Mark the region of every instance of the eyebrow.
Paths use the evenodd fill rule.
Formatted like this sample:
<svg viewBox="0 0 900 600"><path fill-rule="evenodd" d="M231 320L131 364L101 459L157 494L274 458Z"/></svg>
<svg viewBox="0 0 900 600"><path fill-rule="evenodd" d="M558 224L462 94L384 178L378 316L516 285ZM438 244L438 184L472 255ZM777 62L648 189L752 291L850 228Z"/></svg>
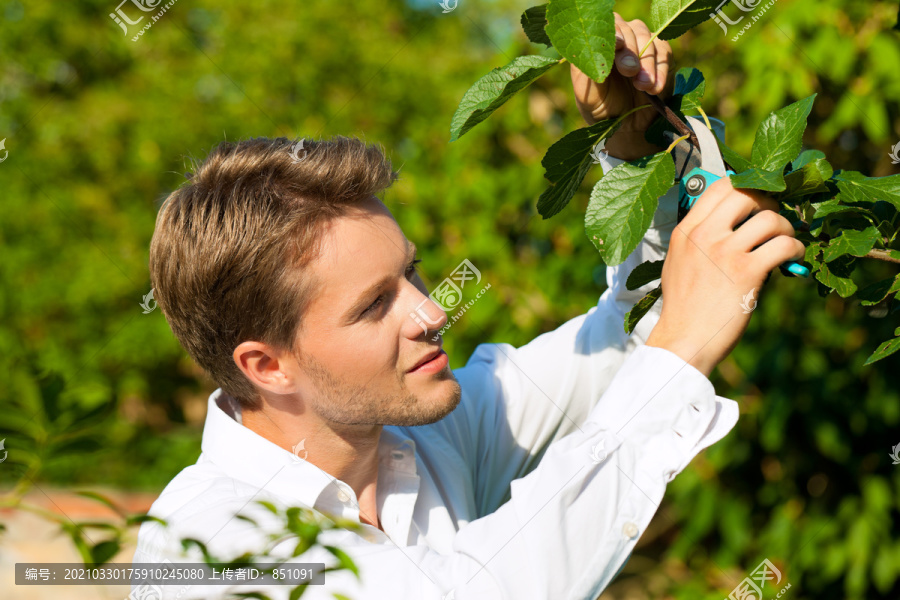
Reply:
<svg viewBox="0 0 900 600"><path fill-rule="evenodd" d="M357 299L344 314L344 321L349 323L364 309L370 304L372 296L393 280L393 275L386 275L381 278L369 286L359 295ZM408 265L412 261L416 254L417 248L415 244L407 240L407 254L404 266Z"/></svg>

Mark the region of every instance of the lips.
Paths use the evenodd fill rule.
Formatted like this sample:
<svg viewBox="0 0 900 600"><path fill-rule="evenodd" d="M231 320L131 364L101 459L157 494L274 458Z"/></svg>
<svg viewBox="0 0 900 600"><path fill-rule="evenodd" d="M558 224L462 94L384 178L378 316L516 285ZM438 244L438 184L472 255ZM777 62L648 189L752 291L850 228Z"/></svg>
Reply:
<svg viewBox="0 0 900 600"><path fill-rule="evenodd" d="M441 347L439 347L434 350L426 355L415 364L408 372L416 369L426 363L436 358L442 351Z"/></svg>

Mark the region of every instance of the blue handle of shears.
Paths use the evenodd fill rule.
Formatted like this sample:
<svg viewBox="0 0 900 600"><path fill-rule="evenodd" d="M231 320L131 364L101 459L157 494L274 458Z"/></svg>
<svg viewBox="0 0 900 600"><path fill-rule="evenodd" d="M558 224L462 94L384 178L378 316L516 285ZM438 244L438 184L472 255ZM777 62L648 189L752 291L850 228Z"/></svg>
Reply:
<svg viewBox="0 0 900 600"><path fill-rule="evenodd" d="M679 189L678 222L680 222L705 190L721 177L700 168L695 168L681 179ZM780 265L790 274L803 277L809 277L810 273L808 268L794 261L788 261ZM726 174L734 174L734 171L728 170Z"/></svg>

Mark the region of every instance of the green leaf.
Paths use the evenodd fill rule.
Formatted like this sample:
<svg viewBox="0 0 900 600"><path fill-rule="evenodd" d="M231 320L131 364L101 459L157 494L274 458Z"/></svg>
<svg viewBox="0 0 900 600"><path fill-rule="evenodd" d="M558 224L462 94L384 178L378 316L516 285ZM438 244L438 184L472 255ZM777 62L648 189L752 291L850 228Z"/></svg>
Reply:
<svg viewBox="0 0 900 600"><path fill-rule="evenodd" d="M829 188L826 182L833 176L833 170L828 161L822 158L816 158L804 164L797 170L792 171L784 177L786 188L784 192L778 196L778 200L785 201L817 193L828 192Z"/></svg>
<svg viewBox="0 0 900 600"><path fill-rule="evenodd" d="M349 570L358 578L360 577L358 568L350 556L341 549L334 546L324 545L323 548L336 557L339 561L341 568Z"/></svg>
<svg viewBox="0 0 900 600"><path fill-rule="evenodd" d="M725 161L730 166L738 173L745 171L751 168L750 162L725 144L725 143L716 136L716 139Z"/></svg>
<svg viewBox="0 0 900 600"><path fill-rule="evenodd" d="M817 150L805 150L791 163L791 171L796 171L802 168L807 164L817 159L825 159L826 157L824 152Z"/></svg>
<svg viewBox="0 0 900 600"><path fill-rule="evenodd" d="M662 270L664 264L664 260L658 261L648 261L637 266L628 276L625 287L629 290L634 290L646 284L661 278Z"/></svg>
<svg viewBox="0 0 900 600"><path fill-rule="evenodd" d="M124 517L125 514L111 499L96 492L90 491L76 491L75 493L78 495L95 500L103 504L120 516Z"/></svg>
<svg viewBox="0 0 900 600"><path fill-rule="evenodd" d="M621 264L636 247L648 229L658 205L658 199L670 189L675 177L675 164L667 152L660 152L654 155L621 164L605 175L593 188L585 217L586 234L598 250L606 264L612 266Z"/></svg>
<svg viewBox="0 0 900 600"><path fill-rule="evenodd" d="M99 543L93 546L90 551L93 564L97 566L103 565L114 557L120 551L120 545L118 540L108 540Z"/></svg>
<svg viewBox="0 0 900 600"><path fill-rule="evenodd" d="M546 9L547 24L545 30L553 45L558 52L593 80L599 83L604 81L611 71L615 53L615 35L614 0L553 0Z"/></svg>
<svg viewBox="0 0 900 600"><path fill-rule="evenodd" d="M836 261L830 264L820 263L818 272L816 271L816 279L830 288L836 290L841 297L846 298L852 295L857 290L857 286L853 280L849 277L849 270L842 261Z"/></svg>
<svg viewBox="0 0 900 600"><path fill-rule="evenodd" d="M168 524L165 520L148 514L137 514L130 516L126 519L126 525L129 526L137 525L152 521L160 524L166 527Z"/></svg>
<svg viewBox="0 0 900 600"><path fill-rule="evenodd" d="M452 119L451 126L451 142L456 140L485 119L512 97L542 75L553 66L559 63L558 59L548 58L536 55L518 57L506 66L494 69L475 83L464 95Z"/></svg>
<svg viewBox="0 0 900 600"><path fill-rule="evenodd" d="M743 172L730 176L732 183L735 188L755 189L759 190L775 192L786 190L786 185L782 171L768 171L756 168L752 168Z"/></svg>
<svg viewBox="0 0 900 600"><path fill-rule="evenodd" d="M276 506L272 502L261 500L256 501L256 503L265 508L273 514L277 516L279 512Z"/></svg>
<svg viewBox="0 0 900 600"><path fill-rule="evenodd" d="M816 211L813 216L814 219L822 218L834 214L847 212L864 213L868 212L865 208L856 206L849 206L841 203L840 201L841 197L839 196L833 200L821 203L817 206Z"/></svg>
<svg viewBox="0 0 900 600"><path fill-rule="evenodd" d="M542 160L542 165L545 169L545 177L552 184L540 196L537 206L539 213L546 219L560 212L569 202L580 186L593 161L591 154L592 149L599 141L610 138L622 123L617 119L608 119L569 133L551 146Z"/></svg>
<svg viewBox="0 0 900 600"><path fill-rule="evenodd" d="M844 171L834 176L837 181L838 189L851 200L857 202L872 203L879 199L888 202L900 211L900 175L895 175L884 177L867 177L858 172Z"/></svg>
<svg viewBox="0 0 900 600"><path fill-rule="evenodd" d="M302 584L298 585L292 589L289 596L289 600L297 600L302 597L302 596L309 587L308 584Z"/></svg>
<svg viewBox="0 0 900 600"><path fill-rule="evenodd" d="M804 261L811 264L814 270L818 269L822 262L820 256L824 242L818 241L809 244L806 248L804 259Z"/></svg>
<svg viewBox="0 0 900 600"><path fill-rule="evenodd" d="M706 83L702 72L695 68L681 68L676 74L675 85L673 96L681 96L679 109L684 112L699 108L706 89Z"/></svg>
<svg viewBox="0 0 900 600"><path fill-rule="evenodd" d="M546 15L547 3L541 5L532 7L524 11L520 20L523 30L530 41L534 43L544 44L549 47L553 45L546 33L545 29L547 22Z"/></svg>
<svg viewBox="0 0 900 600"><path fill-rule="evenodd" d="M650 17L648 23L650 30L655 33L660 39L669 40L679 37L688 30L710 19L721 0L653 0L650 11Z"/></svg>
<svg viewBox="0 0 900 600"><path fill-rule="evenodd" d="M889 356L900 350L900 337L896 337L883 343L868 357L864 365L871 364ZM900 329L895 334L900 335Z"/></svg>
<svg viewBox="0 0 900 600"><path fill-rule="evenodd" d="M829 244L824 250L824 262L831 262L840 256L848 254L854 256L859 257L863 256L873 248L880 235L877 228L873 226L861 231L855 230L843 230L840 236L832 239Z"/></svg>
<svg viewBox="0 0 900 600"><path fill-rule="evenodd" d="M756 132L751 154L751 160L752 166L764 171L776 172L781 175L786 164L797 156L802 147L802 140L806 125L816 93L802 100L789 105L770 114L760 125Z"/></svg>
<svg viewBox="0 0 900 600"><path fill-rule="evenodd" d="M887 298L890 294L900 292L900 273L894 277L875 282L859 290L857 296L863 306L869 306L877 304Z"/></svg>
<svg viewBox="0 0 900 600"><path fill-rule="evenodd" d="M641 319L650 310L662 293L661 286L657 286L636 303L626 315L625 319L624 328L626 333L630 334Z"/></svg>
<svg viewBox="0 0 900 600"><path fill-rule="evenodd" d="M251 598L259 600L271 600L270 597L260 592L231 592L238 598Z"/></svg>

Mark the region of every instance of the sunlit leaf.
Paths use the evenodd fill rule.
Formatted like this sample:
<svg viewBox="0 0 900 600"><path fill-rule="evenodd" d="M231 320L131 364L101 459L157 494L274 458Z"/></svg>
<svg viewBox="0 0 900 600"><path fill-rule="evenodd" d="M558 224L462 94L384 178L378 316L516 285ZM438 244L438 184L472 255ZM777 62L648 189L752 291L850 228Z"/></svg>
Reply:
<svg viewBox="0 0 900 600"><path fill-rule="evenodd" d="M604 176L593 188L586 212L585 223L586 233L607 265L620 265L637 246L649 227L658 205L658 199L671 188L675 175L675 168L671 156L664 151L652 156L620 164Z"/></svg>
<svg viewBox="0 0 900 600"><path fill-rule="evenodd" d="M555 49L563 56L594 81L603 82L611 71L615 53L615 35L614 0L552 0L546 11L547 24L545 30Z"/></svg>
<svg viewBox="0 0 900 600"><path fill-rule="evenodd" d="M511 98L559 62L559 60L536 55L518 57L506 66L494 69L475 83L464 95L451 121L451 142L456 140L476 125L484 120Z"/></svg>
<svg viewBox="0 0 900 600"><path fill-rule="evenodd" d="M721 0L653 0L650 10L650 17L647 24L651 31L657 34L660 39L669 40L679 37L685 32L711 18Z"/></svg>

